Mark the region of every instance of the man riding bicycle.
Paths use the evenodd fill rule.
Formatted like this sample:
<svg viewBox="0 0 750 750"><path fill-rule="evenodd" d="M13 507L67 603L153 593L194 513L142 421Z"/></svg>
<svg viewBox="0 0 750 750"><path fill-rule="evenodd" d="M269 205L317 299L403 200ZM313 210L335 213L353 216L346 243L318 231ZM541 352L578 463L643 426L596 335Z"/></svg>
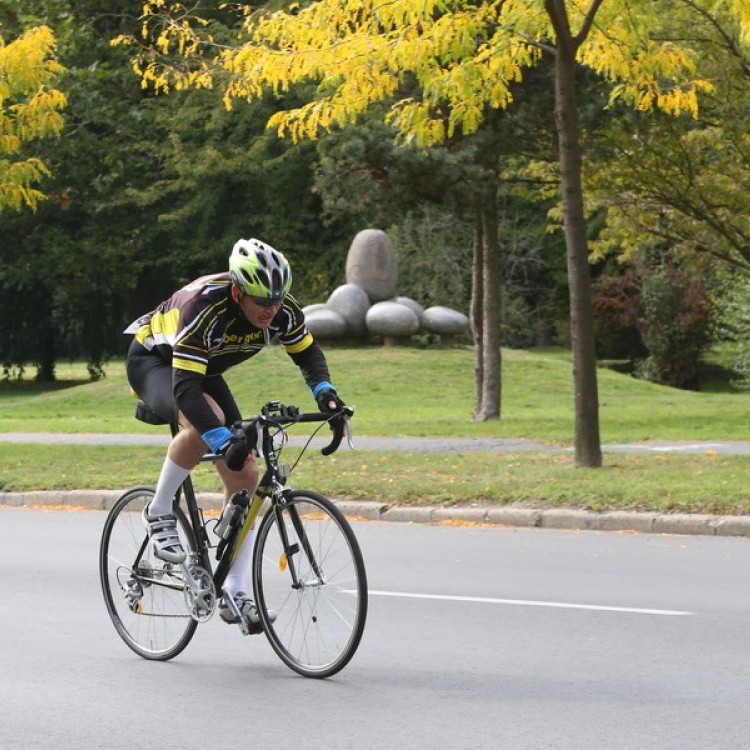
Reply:
<svg viewBox="0 0 750 750"><path fill-rule="evenodd" d="M142 515L156 556L165 561L180 565L186 555L179 538L172 509L175 493L207 450L224 455L225 461L214 464L224 486L225 504L235 492L245 489L252 495L259 481L255 456L242 439L235 437L228 427L242 416L221 373L260 352L275 336L298 367L322 412L338 412L344 405L332 385L325 356L306 327L303 313L297 300L289 294L292 283L291 269L283 254L257 239L240 240L232 247L228 272L201 277L179 290L153 310L135 321L125 332L135 334L127 355L126 368L130 386L159 417L182 426L170 443L151 503ZM223 587L225 597L231 596L251 632L261 632L257 610L251 598L245 593L252 550L252 533L236 555ZM227 623L237 622L224 600L219 605L219 614Z"/></svg>

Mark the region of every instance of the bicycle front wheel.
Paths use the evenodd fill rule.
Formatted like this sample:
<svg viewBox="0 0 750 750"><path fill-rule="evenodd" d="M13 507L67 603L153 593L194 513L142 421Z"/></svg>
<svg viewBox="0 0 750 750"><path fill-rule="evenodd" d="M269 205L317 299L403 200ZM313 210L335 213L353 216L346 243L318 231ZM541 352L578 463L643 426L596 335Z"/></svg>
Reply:
<svg viewBox="0 0 750 750"><path fill-rule="evenodd" d="M360 549L351 527L341 512L325 497L309 491L292 491L287 497L286 505L269 509L259 525L253 559L253 583L257 604L267 638L278 656L293 670L304 676L322 678L335 674L348 663L356 651L363 633L367 611L367 585L365 569Z"/></svg>
<svg viewBox="0 0 750 750"><path fill-rule="evenodd" d="M99 560L101 585L108 613L118 633L130 648L144 658L154 660L168 660L180 653L190 641L198 624L190 615L185 599L185 583L182 568L155 557L141 518L143 510L155 495L152 487L138 487L128 491L116 501L106 520L102 535ZM175 506L178 531L184 548L189 555L196 549L191 528L182 510Z"/></svg>

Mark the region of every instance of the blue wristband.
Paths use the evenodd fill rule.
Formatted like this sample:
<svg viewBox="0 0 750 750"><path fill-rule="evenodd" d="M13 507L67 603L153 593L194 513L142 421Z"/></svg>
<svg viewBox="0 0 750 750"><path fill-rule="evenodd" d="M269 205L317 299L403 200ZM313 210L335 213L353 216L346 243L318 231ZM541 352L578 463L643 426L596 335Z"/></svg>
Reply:
<svg viewBox="0 0 750 750"><path fill-rule="evenodd" d="M214 428L202 434L201 437L213 453L220 453L234 436L232 432L225 426Z"/></svg>
<svg viewBox="0 0 750 750"><path fill-rule="evenodd" d="M312 390L312 394L315 399L320 392L325 389L329 389L335 392L336 390L334 386L330 382L326 381L322 381L315 386Z"/></svg>

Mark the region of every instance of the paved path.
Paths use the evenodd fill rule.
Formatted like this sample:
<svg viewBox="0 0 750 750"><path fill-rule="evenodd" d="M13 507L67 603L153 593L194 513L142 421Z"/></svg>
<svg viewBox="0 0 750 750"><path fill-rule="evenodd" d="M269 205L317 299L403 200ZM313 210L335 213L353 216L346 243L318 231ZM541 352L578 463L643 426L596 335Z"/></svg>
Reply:
<svg viewBox="0 0 750 750"><path fill-rule="evenodd" d="M558 450L553 446L548 446L528 440L495 438L480 439L466 438L427 438L372 436L354 436L354 446L360 450L387 451L419 453L481 451L502 451L506 452L525 451ZM68 434L46 433L0 433L0 442L51 444L59 443L83 445L143 445L166 446L170 439L168 434L94 434L88 433ZM323 445L330 440L328 433L321 432L312 442L312 446ZM303 445L309 437L297 435L289 435L289 445Z"/></svg>
<svg viewBox="0 0 750 750"><path fill-rule="evenodd" d="M355 448L367 451L388 451L414 453L432 453L478 451L489 452L561 451L573 451L572 446L542 443L522 438L408 437L364 436L354 435ZM169 435L140 433L124 434L62 433L29 433L8 432L0 434L0 442L45 444L108 445L143 445L166 446L169 441ZM601 449L605 452L626 452L699 454L709 452L724 454L745 455L750 454L750 441L655 441L626 444L604 444ZM302 436L290 436L289 445L301 445L308 439ZM326 435L314 437L313 446L327 443Z"/></svg>
<svg viewBox="0 0 750 750"><path fill-rule="evenodd" d="M422 507L391 505L380 502L339 501L340 508L352 518L413 523L498 525L515 527L605 531L633 531L648 533L750 537L750 516L727 516L620 511L598 512L557 508L536 509L513 506L453 507L430 506ZM430 453L475 451L496 452L546 451L573 451L569 446L544 444L525 439L505 438L438 438L355 436L355 447L360 450ZM79 490L81 491L0 492L0 505L21 506L57 505L108 510L121 493L107 490ZM165 446L170 438L162 434L118 434L0 433L0 442L48 444L144 445ZM660 441L634 444L604 444L603 452L642 452L695 454L712 453L742 455L750 454L750 441ZM221 504L221 495L208 493L199 497L203 508L218 508ZM289 445L301 445L308 439L301 436L290 436ZM328 441L324 435L313 439L313 447L323 445Z"/></svg>

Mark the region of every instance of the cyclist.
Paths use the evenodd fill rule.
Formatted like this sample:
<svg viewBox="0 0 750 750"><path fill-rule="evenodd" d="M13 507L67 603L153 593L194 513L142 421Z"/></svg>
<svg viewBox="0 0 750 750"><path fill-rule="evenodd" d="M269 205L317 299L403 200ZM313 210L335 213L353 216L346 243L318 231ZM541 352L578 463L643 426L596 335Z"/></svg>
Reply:
<svg viewBox="0 0 750 750"><path fill-rule="evenodd" d="M224 485L224 504L235 492L245 489L252 495L259 481L254 452L227 427L242 416L222 375L227 369L259 353L275 336L300 370L321 412L336 412L344 406L330 380L326 358L305 325L304 315L297 300L289 294L292 283L291 269L283 254L258 239L238 240L231 251L228 272L201 277L182 288L157 307L134 322L125 332L134 334L126 360L127 377L135 393L159 416L182 427L169 444L153 498L142 516L157 558L179 565L185 558L172 509L175 492L208 449L225 457L214 464ZM218 611L225 622L237 622L225 599L231 596L251 632L261 632L257 609L246 591L253 536L249 534L233 563L223 587L224 595Z"/></svg>

